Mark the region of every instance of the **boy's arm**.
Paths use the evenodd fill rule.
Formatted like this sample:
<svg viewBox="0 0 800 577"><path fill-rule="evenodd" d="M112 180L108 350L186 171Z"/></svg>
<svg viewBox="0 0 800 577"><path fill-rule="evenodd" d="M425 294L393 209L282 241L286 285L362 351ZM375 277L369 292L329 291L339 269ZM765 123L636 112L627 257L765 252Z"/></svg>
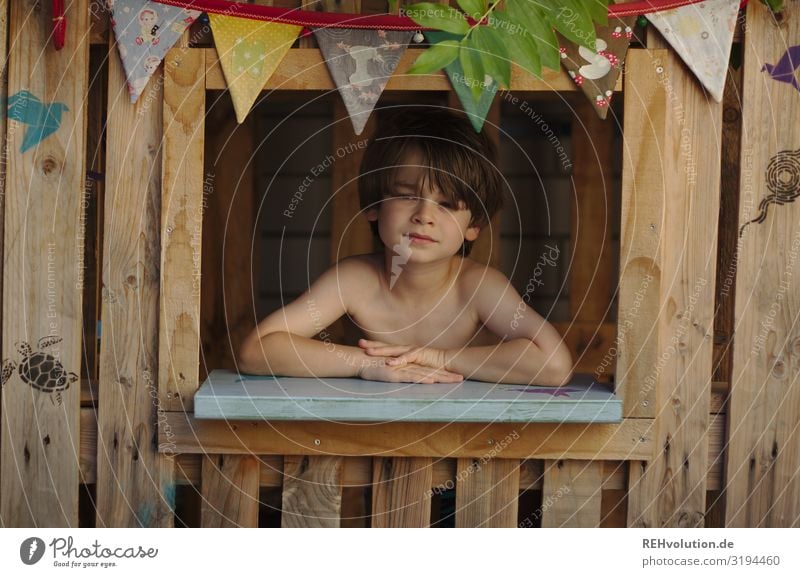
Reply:
<svg viewBox="0 0 800 577"><path fill-rule="evenodd" d="M491 268L471 270L477 276L466 280L465 285L476 287L472 302L481 322L494 333L505 340L501 344L490 346L463 347L458 349L438 349L424 346L390 345L378 342L361 340L360 344L371 355L383 355L395 357L386 362L393 366L401 366L407 363L416 363L464 375L468 379L500 383L560 386L567 384L572 377L572 357L557 331L544 319L526 304L502 273Z"/></svg>
<svg viewBox="0 0 800 577"><path fill-rule="evenodd" d="M370 358L359 348L335 343L322 331L347 312L346 296L352 294L352 283L359 264L351 259L345 259L330 268L304 293L294 301L266 317L246 338L239 352L239 371L254 374L268 374L288 376L341 377L357 377L363 365L376 360ZM309 338L319 333L322 341Z"/></svg>
<svg viewBox="0 0 800 577"><path fill-rule="evenodd" d="M572 376L572 360L570 352L553 326L527 305L503 274L493 268L470 271L478 277L473 286L477 287L473 302L480 319L490 331L503 338L503 342L493 346L467 347L445 351L445 366L447 370L459 373L470 379L502 383L560 386L567 384Z"/></svg>
<svg viewBox="0 0 800 577"><path fill-rule="evenodd" d="M359 377L369 380L397 382L460 382L464 377L441 369L411 363L401 367L386 366L385 359L365 354L364 349L333 343L323 330L348 311L348 299L359 299L358 284L363 281L364 269L355 256L341 261L324 273L306 292L293 302L265 318L245 340L239 353L239 370L247 373L302 377ZM314 334L320 334L322 341L311 339Z"/></svg>

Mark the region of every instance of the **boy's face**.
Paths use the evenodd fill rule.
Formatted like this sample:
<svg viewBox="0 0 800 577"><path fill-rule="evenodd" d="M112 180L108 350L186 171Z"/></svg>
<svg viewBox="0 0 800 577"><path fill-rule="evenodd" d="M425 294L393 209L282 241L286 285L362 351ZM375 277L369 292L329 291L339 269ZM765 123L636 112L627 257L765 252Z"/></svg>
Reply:
<svg viewBox="0 0 800 577"><path fill-rule="evenodd" d="M479 226L470 226L471 212L462 204L457 207L450 204L438 189L432 188L433 183L425 180L427 170L418 151L411 151L401 162L395 171L392 188L384 193L384 200L377 206L366 211L367 220L378 222L379 234L384 245L398 254L407 254L410 262L431 262L451 257L459 252L464 240L473 241L478 238Z"/></svg>

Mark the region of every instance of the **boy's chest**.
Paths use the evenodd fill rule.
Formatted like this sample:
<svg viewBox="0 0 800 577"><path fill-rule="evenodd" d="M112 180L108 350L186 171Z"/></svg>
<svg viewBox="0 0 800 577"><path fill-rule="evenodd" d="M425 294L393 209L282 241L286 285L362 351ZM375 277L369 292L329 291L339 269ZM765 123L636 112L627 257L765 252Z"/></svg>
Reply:
<svg viewBox="0 0 800 577"><path fill-rule="evenodd" d="M393 344L408 344L425 345L444 348L459 347L466 345L475 334L480 324L477 316L467 303L437 303L427 303L425 308L402 306L387 300L381 302L362 303L352 316L357 325L364 333L366 338Z"/></svg>

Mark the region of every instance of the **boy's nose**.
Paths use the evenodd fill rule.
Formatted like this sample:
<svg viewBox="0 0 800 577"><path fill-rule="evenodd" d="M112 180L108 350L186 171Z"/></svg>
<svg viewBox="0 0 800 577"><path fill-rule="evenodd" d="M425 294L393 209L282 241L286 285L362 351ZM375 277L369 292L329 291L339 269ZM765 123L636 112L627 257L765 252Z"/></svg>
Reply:
<svg viewBox="0 0 800 577"><path fill-rule="evenodd" d="M435 203L429 200L420 197L417 201L415 209L412 218L416 223L427 223L431 222Z"/></svg>

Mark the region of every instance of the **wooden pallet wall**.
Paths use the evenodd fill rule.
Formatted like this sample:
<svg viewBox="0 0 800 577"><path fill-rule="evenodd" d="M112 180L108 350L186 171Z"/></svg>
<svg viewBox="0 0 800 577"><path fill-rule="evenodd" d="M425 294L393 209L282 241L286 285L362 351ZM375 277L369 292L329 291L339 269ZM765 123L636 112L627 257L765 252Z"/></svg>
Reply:
<svg viewBox="0 0 800 577"><path fill-rule="evenodd" d="M775 65L800 43L800 5L787 1L782 18L778 22L762 4L755 2L748 4L745 43L740 170L739 237L736 276L736 326L731 380L726 495L726 525L734 527L800 527L800 334L800 292L797 281L800 268L800 202L796 201L800 184L800 91L789 82L778 82L764 68Z"/></svg>
<svg viewBox="0 0 800 577"><path fill-rule="evenodd" d="M66 8L70 21L64 49L56 52L50 40L50 6L31 0L9 3L8 105L3 258L3 360L24 367L11 372L3 390L0 475L2 479L0 517L7 526L78 526L80 364L82 333L83 231L82 194L84 190L87 76L89 67L88 0L76 0ZM53 383L60 372L63 380L60 393L39 390L49 377ZM58 127L39 139L43 113ZM32 377L27 365L41 367L42 375Z"/></svg>

